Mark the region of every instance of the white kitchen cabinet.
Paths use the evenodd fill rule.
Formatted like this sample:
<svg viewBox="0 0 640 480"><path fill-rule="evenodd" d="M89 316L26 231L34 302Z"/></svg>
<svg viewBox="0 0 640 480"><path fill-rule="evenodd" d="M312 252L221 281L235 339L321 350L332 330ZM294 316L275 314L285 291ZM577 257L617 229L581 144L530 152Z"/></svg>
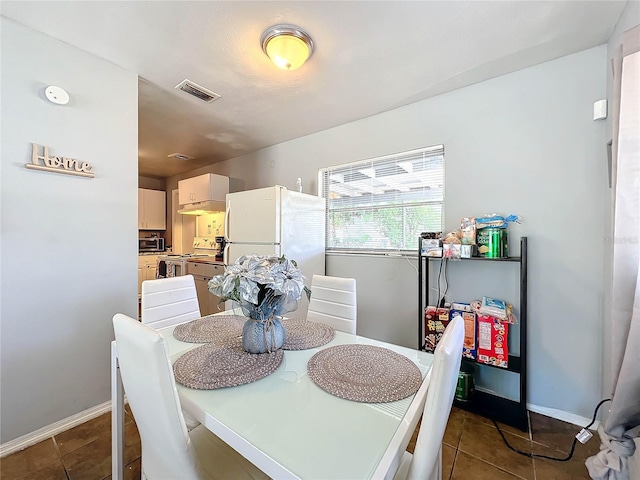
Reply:
<svg viewBox="0 0 640 480"><path fill-rule="evenodd" d="M138 295L140 298L141 292L142 281L148 280L155 279L157 275L157 267L158 255L139 255L138 260Z"/></svg>
<svg viewBox="0 0 640 480"><path fill-rule="evenodd" d="M226 193L229 193L229 177L213 174L202 175L178 181L179 199L179 204L184 205L201 202L210 201L217 201L226 202Z"/></svg>
<svg viewBox="0 0 640 480"><path fill-rule="evenodd" d="M138 205L139 229L144 230L166 230L166 192L157 190L143 189L138 188Z"/></svg>

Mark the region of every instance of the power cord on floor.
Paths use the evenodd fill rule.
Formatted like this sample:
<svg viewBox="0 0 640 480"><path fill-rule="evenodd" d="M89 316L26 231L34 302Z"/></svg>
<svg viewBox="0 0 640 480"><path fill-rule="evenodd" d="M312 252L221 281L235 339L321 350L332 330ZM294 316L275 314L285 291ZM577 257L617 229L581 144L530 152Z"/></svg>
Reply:
<svg viewBox="0 0 640 480"><path fill-rule="evenodd" d="M577 435L573 440L572 446L570 452L568 456L564 458L557 458L544 455L521 451L511 446L495 420L491 419L496 427L502 438L508 448L516 453L532 458L542 458L550 460L563 462L568 461L572 458L578 440ZM611 401L611 399L605 399L600 401L596 407L594 413L591 423L582 429L585 430L589 428L595 423L596 419L597 413L602 404L608 401Z"/></svg>

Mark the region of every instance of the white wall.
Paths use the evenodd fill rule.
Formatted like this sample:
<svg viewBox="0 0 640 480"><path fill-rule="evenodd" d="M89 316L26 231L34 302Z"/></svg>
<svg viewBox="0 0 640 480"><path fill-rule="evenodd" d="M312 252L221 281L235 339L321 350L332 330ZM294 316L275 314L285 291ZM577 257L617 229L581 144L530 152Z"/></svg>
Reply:
<svg viewBox="0 0 640 480"><path fill-rule="evenodd" d="M446 229L458 228L460 217L497 211L522 215L522 224L512 227L510 248L517 255L519 236L529 236L529 403L590 418L601 392L604 212L607 199L604 122L592 122L593 102L606 97L606 46L601 46L368 118L285 143L192 172L196 174L208 171L230 176L238 189L280 184L294 189L297 176L303 178L305 192L315 192L317 168L438 144L444 144L446 168ZM359 333L416 347L417 341L417 292L415 268L405 259L381 259L328 256L327 273L358 278ZM507 282L487 290L486 294L513 289L513 274Z"/></svg>
<svg viewBox="0 0 640 480"><path fill-rule="evenodd" d="M109 368L110 342L113 338L111 318L115 312L137 315L135 267L137 254L137 76L82 51L21 26L2 17L1 22L1 119L1 300L1 429L0 442L4 443L105 402L110 399ZM94 167L95 179L25 169L31 154L31 142L49 146L53 155L66 156L88 162ZM72 99L67 106L56 106L44 98L44 87L53 84L66 88Z"/></svg>

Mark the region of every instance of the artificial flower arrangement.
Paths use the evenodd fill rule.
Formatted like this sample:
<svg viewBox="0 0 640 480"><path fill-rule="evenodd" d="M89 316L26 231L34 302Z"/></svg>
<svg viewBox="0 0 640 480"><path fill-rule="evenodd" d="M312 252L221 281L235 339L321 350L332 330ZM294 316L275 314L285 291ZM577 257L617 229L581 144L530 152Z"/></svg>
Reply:
<svg viewBox="0 0 640 480"><path fill-rule="evenodd" d="M213 277L207 284L210 292L220 297L220 302L231 300L237 303L245 316L249 318L243 330L243 347L252 353L261 353L282 347L286 334L279 319L283 314L296 310L303 292L310 298L311 291L304 283L304 277L298 268L296 262L276 255L250 255L240 257L235 263L227 267L224 274ZM261 339L257 337L265 337L261 345L252 345Z"/></svg>

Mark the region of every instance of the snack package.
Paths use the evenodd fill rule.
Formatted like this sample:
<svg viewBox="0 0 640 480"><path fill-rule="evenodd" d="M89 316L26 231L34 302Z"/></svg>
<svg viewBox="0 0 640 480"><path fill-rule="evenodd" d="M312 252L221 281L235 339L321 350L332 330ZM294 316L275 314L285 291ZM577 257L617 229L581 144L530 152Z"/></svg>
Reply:
<svg viewBox="0 0 640 480"><path fill-rule="evenodd" d="M442 249L441 240L437 239L433 239L421 238L421 254L426 256L433 257L442 257Z"/></svg>
<svg viewBox="0 0 640 480"><path fill-rule="evenodd" d="M471 217L466 217L461 219L461 243L464 245L476 245L476 219Z"/></svg>
<svg viewBox="0 0 640 480"><path fill-rule="evenodd" d="M462 234L460 231L452 231L447 234L442 240L443 245L446 244L462 244L461 240Z"/></svg>
<svg viewBox="0 0 640 480"><path fill-rule="evenodd" d="M461 250L462 245L454 243L447 243L443 245L442 254L443 258L460 259L462 255Z"/></svg>
<svg viewBox="0 0 640 480"><path fill-rule="evenodd" d="M488 227L507 228L508 223L514 222L518 223L519 217L516 215L510 215L506 217L500 214L487 214L480 217L476 217L475 221L477 230Z"/></svg>
<svg viewBox="0 0 640 480"><path fill-rule="evenodd" d="M508 324L492 316L478 315L477 328L477 362L488 364L504 368L508 368Z"/></svg>
<svg viewBox="0 0 640 480"><path fill-rule="evenodd" d="M426 306L424 314L424 349L429 352L434 352L436 347L442 336L446 327L450 320L448 308L438 308L434 306Z"/></svg>
<svg viewBox="0 0 640 480"><path fill-rule="evenodd" d="M496 299L489 297L483 297L483 300L473 300L470 304L472 310L478 315L492 316L500 320L505 323L513 324L517 323L515 315L513 313L513 309L512 305L507 303L502 300Z"/></svg>
<svg viewBox="0 0 640 480"><path fill-rule="evenodd" d="M454 303L451 307L463 307L460 310L453 308L450 313L451 321L457 316L461 316L463 320L465 333L464 337L462 357L475 360L477 357L477 333L476 314L471 309L469 305L459 304Z"/></svg>

